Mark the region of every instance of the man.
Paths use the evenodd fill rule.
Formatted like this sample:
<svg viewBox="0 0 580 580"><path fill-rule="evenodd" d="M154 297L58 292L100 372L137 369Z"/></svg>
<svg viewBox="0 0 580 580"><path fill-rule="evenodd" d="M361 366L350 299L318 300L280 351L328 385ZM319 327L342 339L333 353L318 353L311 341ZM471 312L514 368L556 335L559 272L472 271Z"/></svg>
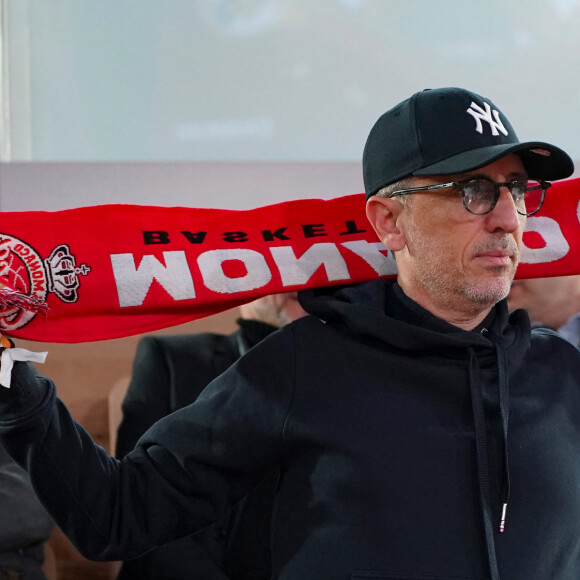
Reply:
<svg viewBox="0 0 580 580"><path fill-rule="evenodd" d="M522 308L527 310L533 323L554 329L575 345L580 346L580 275L571 276L518 280L513 282L508 297L508 303L510 310Z"/></svg>
<svg viewBox="0 0 580 580"><path fill-rule="evenodd" d="M520 143L506 117L490 100L462 89L450 88L418 92L383 115L371 131L364 151L363 166L369 219L383 243L396 253L399 281L376 280L359 285L303 292L299 299L309 315L266 338L211 384L194 404L156 423L120 465L94 446L61 406L55 407L53 385L22 364L13 368L14 392L0 394L0 433L14 457L28 464L38 488L59 523L93 559L139 553L216 519L260 480L261 474L275 466L281 470L272 530L273 577L286 580L447 579L571 580L580 577L580 391L580 351L547 329L530 333L529 317L521 310L508 317L505 299L518 261L526 215L537 210L547 183L531 184L527 181L565 178L573 172L572 160L558 148L542 142Z"/></svg>
<svg viewBox="0 0 580 580"><path fill-rule="evenodd" d="M138 440L149 427L166 415L194 402L206 385L223 372L248 350L274 331L305 314L298 302L296 292L265 296L239 307L240 316L236 321L238 329L230 335L207 333L185 335L144 337L138 344L131 381L122 405L123 417L118 433L116 455L120 459L133 450ZM153 580L202 578L206 580L221 580L225 578L264 580L271 578L270 561L270 524L277 476L267 478L232 510L226 517L199 533L176 541L149 552L142 557L124 562L119 576L119 580Z"/></svg>

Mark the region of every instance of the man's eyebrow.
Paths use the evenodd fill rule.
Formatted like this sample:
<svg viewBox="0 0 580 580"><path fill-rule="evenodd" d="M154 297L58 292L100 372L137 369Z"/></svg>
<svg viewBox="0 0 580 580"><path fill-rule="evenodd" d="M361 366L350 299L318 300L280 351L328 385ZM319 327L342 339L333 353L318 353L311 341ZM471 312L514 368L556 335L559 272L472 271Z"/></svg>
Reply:
<svg viewBox="0 0 580 580"><path fill-rule="evenodd" d="M483 178L490 179L494 181L491 176L485 173L463 173L458 175L456 181L461 181L471 179ZM522 180L527 181L529 178L527 172L511 172L507 177L507 181Z"/></svg>

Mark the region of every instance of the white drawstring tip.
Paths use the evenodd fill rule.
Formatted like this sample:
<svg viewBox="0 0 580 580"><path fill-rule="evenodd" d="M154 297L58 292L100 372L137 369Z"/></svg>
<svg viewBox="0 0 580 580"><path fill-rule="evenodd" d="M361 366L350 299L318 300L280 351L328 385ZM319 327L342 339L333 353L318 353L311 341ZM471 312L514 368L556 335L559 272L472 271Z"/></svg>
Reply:
<svg viewBox="0 0 580 580"><path fill-rule="evenodd" d="M48 352L35 353L21 348L7 348L2 351L0 363L0 385L7 388L10 388L11 382L11 373L14 361L29 361L44 364Z"/></svg>
<svg viewBox="0 0 580 580"><path fill-rule="evenodd" d="M500 522L499 531L501 533L503 533L505 529L506 514L507 508L507 503L504 503L503 505L501 518Z"/></svg>

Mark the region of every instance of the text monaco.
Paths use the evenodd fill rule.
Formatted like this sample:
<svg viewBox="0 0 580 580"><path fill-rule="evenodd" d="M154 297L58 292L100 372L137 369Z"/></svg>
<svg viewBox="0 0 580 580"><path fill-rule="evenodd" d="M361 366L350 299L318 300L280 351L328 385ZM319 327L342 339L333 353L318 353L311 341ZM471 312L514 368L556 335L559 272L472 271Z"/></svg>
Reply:
<svg viewBox="0 0 580 580"><path fill-rule="evenodd" d="M395 276L397 271L394 257L381 242L356 239L349 241L319 241L297 255L297 250L290 245L274 245L258 250L247 247L227 247L203 251L195 257L182 250L169 250L170 244L178 239L197 245L207 241L208 232L147 230L142 232L144 245L168 248L159 256L146 254L136 258L132 253L111 254L111 260L120 306L125 307L139 306L143 304L153 282L157 281L174 301L197 298L196 285L201 284L210 291L228 295L259 290L275 280L268 291L278 292L305 287L316 272L323 267L328 283L349 283L357 278L351 273L359 271L363 263L379 276ZM527 247L525 234L520 263L535 264L558 261L569 253L570 247L556 221L548 217L537 216L527 219L526 234L539 238L540 242ZM268 229L260 230L258 241L272 243L329 236L323 224L305 224L293 229L293 235L289 234L287 228ZM251 235L242 231L229 231L218 234L224 244L250 244L258 234ZM354 221L346 221L337 236L361 237L367 230L360 229ZM338 239L335 233L330 239Z"/></svg>

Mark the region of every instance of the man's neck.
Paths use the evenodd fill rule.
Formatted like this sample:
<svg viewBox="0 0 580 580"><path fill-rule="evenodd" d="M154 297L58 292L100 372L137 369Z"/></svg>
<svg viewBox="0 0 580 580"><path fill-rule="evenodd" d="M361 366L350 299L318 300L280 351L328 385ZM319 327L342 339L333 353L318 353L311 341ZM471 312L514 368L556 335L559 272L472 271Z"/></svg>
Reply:
<svg viewBox="0 0 580 580"><path fill-rule="evenodd" d="M417 289L411 289L407 287L403 281L399 279L398 282L400 287L407 296L435 316L447 322L464 330L471 331L483 322L492 309L493 305L474 303L465 299L461 305L455 303L452 308L447 301L440 301L432 299L430 295Z"/></svg>

